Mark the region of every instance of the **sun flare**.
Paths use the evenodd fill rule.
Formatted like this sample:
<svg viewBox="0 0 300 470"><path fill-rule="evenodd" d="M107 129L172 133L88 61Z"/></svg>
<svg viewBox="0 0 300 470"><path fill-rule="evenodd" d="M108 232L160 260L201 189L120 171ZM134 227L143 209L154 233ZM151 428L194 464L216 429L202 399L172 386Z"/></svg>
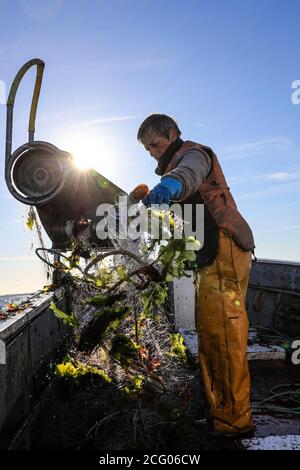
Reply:
<svg viewBox="0 0 300 470"><path fill-rule="evenodd" d="M70 148L70 151L73 155L75 164L78 169L84 170L90 168L95 168L100 165L101 154L100 147L95 144L80 141L75 144L73 148Z"/></svg>
<svg viewBox="0 0 300 470"><path fill-rule="evenodd" d="M76 167L82 170L85 170L89 168L92 168L98 171L103 168L104 164L107 166L108 154L109 156L111 150L108 146L106 139L99 139L92 138L88 136L84 136L72 135L64 138L61 144L61 148L69 152L73 155Z"/></svg>

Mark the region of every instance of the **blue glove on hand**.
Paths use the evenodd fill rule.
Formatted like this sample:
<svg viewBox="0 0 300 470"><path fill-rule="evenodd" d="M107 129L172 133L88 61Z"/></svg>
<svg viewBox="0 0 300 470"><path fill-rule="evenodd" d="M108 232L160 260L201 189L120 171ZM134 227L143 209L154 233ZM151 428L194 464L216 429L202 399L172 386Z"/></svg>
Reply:
<svg viewBox="0 0 300 470"><path fill-rule="evenodd" d="M147 197L142 200L143 204L148 207L154 204L169 204L172 199L179 198L182 192L183 188L183 183L179 180L170 176L166 176L161 179L161 182L152 189Z"/></svg>

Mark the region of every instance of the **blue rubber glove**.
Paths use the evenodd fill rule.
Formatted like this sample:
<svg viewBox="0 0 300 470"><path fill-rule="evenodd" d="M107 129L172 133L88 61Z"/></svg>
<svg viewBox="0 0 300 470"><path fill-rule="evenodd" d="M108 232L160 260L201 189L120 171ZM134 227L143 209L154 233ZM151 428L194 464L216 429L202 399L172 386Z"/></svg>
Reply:
<svg viewBox="0 0 300 470"><path fill-rule="evenodd" d="M142 200L143 204L148 207L154 204L169 204L172 199L179 198L182 192L183 188L183 183L179 180L170 176L166 176L161 179L161 182L152 189L147 197Z"/></svg>

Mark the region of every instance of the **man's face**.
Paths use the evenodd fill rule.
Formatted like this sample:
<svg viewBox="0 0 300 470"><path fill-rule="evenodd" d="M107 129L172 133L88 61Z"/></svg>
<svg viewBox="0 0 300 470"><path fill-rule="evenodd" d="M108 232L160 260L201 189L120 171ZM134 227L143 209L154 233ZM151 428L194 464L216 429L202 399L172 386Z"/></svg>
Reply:
<svg viewBox="0 0 300 470"><path fill-rule="evenodd" d="M156 133L149 133L144 136L141 141L145 148L150 154L153 157L158 161L164 153L171 143L173 143L177 138L177 134L175 130L171 129L169 133L169 139Z"/></svg>

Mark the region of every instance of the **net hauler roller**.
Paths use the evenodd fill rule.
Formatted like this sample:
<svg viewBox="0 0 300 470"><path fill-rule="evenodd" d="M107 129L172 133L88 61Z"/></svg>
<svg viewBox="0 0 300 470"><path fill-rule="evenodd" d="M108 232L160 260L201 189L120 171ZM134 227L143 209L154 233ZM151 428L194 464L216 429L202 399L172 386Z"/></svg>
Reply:
<svg viewBox="0 0 300 470"><path fill-rule="evenodd" d="M107 245L108 241L98 240L95 228L97 222L96 210L100 203L116 204L117 196L125 192L91 168L84 172L75 166L72 154L61 150L47 141L34 141L36 113L45 63L39 59L32 59L22 66L12 83L7 102L7 118L5 164L5 178L8 189L15 198L22 203L36 207L42 224L52 242L54 249L68 249L72 238L84 229L85 235L99 247ZM30 113L28 133L28 141L12 153L13 110L16 95L20 82L27 71L33 66L37 66L37 72Z"/></svg>

